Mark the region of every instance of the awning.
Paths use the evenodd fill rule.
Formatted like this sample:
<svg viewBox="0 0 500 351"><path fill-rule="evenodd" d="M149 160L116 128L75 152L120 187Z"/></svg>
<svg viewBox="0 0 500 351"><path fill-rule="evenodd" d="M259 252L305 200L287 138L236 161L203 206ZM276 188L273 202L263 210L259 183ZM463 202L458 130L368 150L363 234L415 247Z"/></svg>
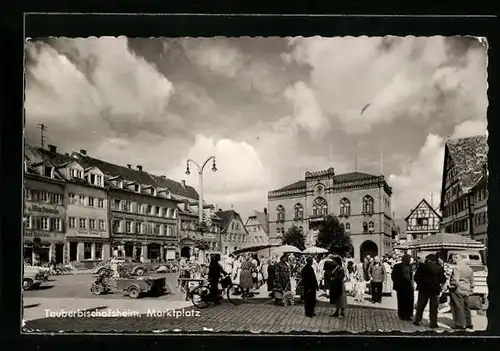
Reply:
<svg viewBox="0 0 500 351"><path fill-rule="evenodd" d="M261 245L248 247L233 251L232 254L239 254L249 252L256 252L264 249L268 249L274 247L281 246L278 244L270 244L268 245Z"/></svg>

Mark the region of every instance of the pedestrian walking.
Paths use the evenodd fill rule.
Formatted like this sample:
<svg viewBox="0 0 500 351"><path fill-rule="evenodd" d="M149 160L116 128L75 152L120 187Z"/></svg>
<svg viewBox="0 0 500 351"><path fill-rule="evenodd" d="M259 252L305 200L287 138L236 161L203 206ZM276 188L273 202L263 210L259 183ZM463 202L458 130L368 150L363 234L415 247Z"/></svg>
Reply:
<svg viewBox="0 0 500 351"><path fill-rule="evenodd" d="M454 321L454 325L453 328L460 330L473 328L470 308L469 305L469 296L473 293L474 285L473 271L462 258L457 255L453 255L453 260L456 265L451 274L449 292L450 290L450 304Z"/></svg>
<svg viewBox="0 0 500 351"><path fill-rule="evenodd" d="M333 258L333 266L334 268L331 274L329 279L330 285L330 303L335 305L336 309L332 316L335 317L339 317L343 318L345 315L345 310L347 307L347 299L345 287L344 282L345 277L345 273L344 269L342 265L342 259L337 256Z"/></svg>
<svg viewBox="0 0 500 351"><path fill-rule="evenodd" d="M315 316L316 296L318 288L318 284L314 269L312 265L313 263L313 257L307 257L306 264L303 268L301 272L301 280L303 287L303 294L305 313L305 317L311 317Z"/></svg>
<svg viewBox="0 0 500 351"><path fill-rule="evenodd" d="M402 258L402 262L395 264L392 270L391 277L393 283L393 287L397 294L397 300L398 316L401 320L405 320L409 321L412 320L414 304L414 291L413 276L410 261L410 256L406 254Z"/></svg>
<svg viewBox="0 0 500 351"><path fill-rule="evenodd" d="M273 289L278 290L284 293L291 288L291 283L290 279L291 275L290 268L289 264L287 263L287 259L286 255L281 255L280 262L275 265L275 273L274 277L275 277L273 284Z"/></svg>
<svg viewBox="0 0 500 351"><path fill-rule="evenodd" d="M381 303L382 301L383 282L384 282L386 274L384 266L382 265L378 256L376 256L373 261L374 262L370 265L369 272L369 277L371 289L372 299L372 303Z"/></svg>
<svg viewBox="0 0 500 351"><path fill-rule="evenodd" d="M328 254L327 260L325 260L323 268L323 275L324 273L323 279L325 286L325 291L328 290L328 295L330 295L330 278L334 269L335 269L336 265L334 261L334 257L331 253L329 256Z"/></svg>
<svg viewBox="0 0 500 351"><path fill-rule="evenodd" d="M253 287L253 282L252 273L253 265L250 256L246 256L245 260L242 262L240 270L240 279L239 283L242 289L245 296L250 296L250 291Z"/></svg>
<svg viewBox="0 0 500 351"><path fill-rule="evenodd" d="M426 261L423 263L419 263L414 278L417 285L418 294L416 310L414 324L418 326L422 320L424 310L429 302L429 312L430 328L438 328L437 318L439 302L439 295L443 285L446 281L446 279L443 268L439 265L438 260L436 255L431 254L426 257Z"/></svg>

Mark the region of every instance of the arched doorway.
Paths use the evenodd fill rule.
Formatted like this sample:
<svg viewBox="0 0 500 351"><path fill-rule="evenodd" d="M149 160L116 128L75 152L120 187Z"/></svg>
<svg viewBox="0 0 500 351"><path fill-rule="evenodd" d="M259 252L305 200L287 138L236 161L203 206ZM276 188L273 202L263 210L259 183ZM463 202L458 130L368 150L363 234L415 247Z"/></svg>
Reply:
<svg viewBox="0 0 500 351"><path fill-rule="evenodd" d="M378 246L374 242L370 240L366 240L361 244L360 249L360 260L363 261L366 256L369 255L373 257L378 255Z"/></svg>
<svg viewBox="0 0 500 351"><path fill-rule="evenodd" d="M191 254L191 248L189 246L185 246L181 248L180 252L180 256L186 258L190 259L189 258Z"/></svg>

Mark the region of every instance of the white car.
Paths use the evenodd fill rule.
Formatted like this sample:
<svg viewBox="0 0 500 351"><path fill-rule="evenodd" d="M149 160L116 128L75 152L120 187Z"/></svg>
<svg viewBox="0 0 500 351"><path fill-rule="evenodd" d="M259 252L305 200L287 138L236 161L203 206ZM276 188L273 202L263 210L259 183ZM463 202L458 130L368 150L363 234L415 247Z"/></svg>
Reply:
<svg viewBox="0 0 500 351"><path fill-rule="evenodd" d="M43 273L41 272L36 272L32 270L31 270L26 271L25 269L23 276L23 290L33 290L39 287L42 283Z"/></svg>
<svg viewBox="0 0 500 351"><path fill-rule="evenodd" d="M33 266L24 264L24 270L25 274L26 272L34 274L39 274L39 278L43 281L47 281L50 274L50 268L46 267Z"/></svg>

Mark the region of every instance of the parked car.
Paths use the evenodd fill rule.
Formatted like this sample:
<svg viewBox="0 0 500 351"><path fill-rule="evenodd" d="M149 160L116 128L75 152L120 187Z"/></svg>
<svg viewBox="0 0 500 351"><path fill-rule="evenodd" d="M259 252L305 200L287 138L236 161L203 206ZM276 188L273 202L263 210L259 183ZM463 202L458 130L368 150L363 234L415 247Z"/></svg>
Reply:
<svg viewBox="0 0 500 351"><path fill-rule="evenodd" d="M105 261L101 263L96 265L92 271L93 274L103 275L106 271L111 269L111 264L113 261L119 263L121 267L129 271L132 275L142 276L149 271L154 271L158 268L159 264L157 263L143 263L133 260L129 258L113 258Z"/></svg>
<svg viewBox="0 0 500 351"><path fill-rule="evenodd" d="M33 266L25 264L24 266L24 270L25 274L27 272L35 274L39 273L40 274L39 277L41 281L47 281L50 275L50 268L37 266Z"/></svg>
<svg viewBox="0 0 500 351"><path fill-rule="evenodd" d="M24 270L23 275L23 290L33 290L39 287L42 283L43 273L41 272L30 269L26 270Z"/></svg>

